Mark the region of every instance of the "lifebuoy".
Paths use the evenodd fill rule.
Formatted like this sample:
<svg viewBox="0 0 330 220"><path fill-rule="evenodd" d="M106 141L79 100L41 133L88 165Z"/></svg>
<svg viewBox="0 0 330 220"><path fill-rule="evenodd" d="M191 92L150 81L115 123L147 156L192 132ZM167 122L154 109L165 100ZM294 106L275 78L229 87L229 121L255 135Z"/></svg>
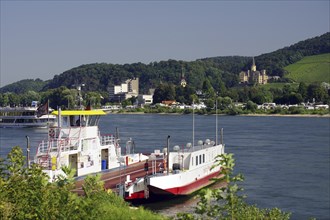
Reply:
<svg viewBox="0 0 330 220"><path fill-rule="evenodd" d="M54 138L55 136L55 130L51 128L49 131L49 137Z"/></svg>

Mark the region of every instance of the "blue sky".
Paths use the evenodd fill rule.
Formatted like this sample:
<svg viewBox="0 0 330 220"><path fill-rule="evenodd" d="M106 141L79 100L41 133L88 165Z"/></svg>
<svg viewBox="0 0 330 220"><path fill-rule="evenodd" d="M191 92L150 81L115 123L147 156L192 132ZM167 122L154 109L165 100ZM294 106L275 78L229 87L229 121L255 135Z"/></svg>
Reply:
<svg viewBox="0 0 330 220"><path fill-rule="evenodd" d="M238 55L245 56L256 56L288 46L303 40L321 35L329 31L329 0L323 1L5 1L1 0L1 70L0 87L24 79L32 79L39 78L43 80L52 79L55 75L77 66L84 64L105 62L106 63L120 64L141 62L147 64L151 62L172 59L190 61L205 57Z"/></svg>

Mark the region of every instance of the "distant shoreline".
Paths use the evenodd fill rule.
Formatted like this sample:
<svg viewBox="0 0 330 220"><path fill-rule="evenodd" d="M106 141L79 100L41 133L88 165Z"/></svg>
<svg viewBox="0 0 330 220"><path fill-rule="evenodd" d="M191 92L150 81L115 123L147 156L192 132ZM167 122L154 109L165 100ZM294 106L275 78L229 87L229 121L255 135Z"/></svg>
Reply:
<svg viewBox="0 0 330 220"><path fill-rule="evenodd" d="M236 115L239 116L253 116L262 117L266 116L275 117L315 117L330 118L330 114L321 115L315 114L244 114L240 115Z"/></svg>
<svg viewBox="0 0 330 220"><path fill-rule="evenodd" d="M330 114L318 115L320 114L262 114L258 113L260 114L243 114L233 115L235 116L239 116L258 117L310 117L308 118L315 117L330 118ZM161 114L166 115L164 114L173 115L179 115L182 113L164 113L166 112L160 113L154 113L136 112L120 112L116 111L118 112L107 112L107 114L137 114L135 115L144 114ZM219 114L217 115L224 116L229 116L231 115L223 114Z"/></svg>

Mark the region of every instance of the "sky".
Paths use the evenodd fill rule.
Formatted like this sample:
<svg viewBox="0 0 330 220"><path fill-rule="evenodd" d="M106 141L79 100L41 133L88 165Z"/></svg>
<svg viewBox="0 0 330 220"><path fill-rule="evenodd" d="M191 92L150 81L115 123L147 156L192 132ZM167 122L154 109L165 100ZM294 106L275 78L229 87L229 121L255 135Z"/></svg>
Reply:
<svg viewBox="0 0 330 220"><path fill-rule="evenodd" d="M0 0L1 19L0 34L0 87L25 79L36 79L49 80L65 71L83 64L97 63L128 64L140 62L147 64L171 59L187 61L192 61L202 58L220 56L256 56L274 51L301 41L318 36L330 31L329 20L329 0L312 0L272 1L268 0L260 1L223 1L140 1L136 0L125 1L18 1Z"/></svg>

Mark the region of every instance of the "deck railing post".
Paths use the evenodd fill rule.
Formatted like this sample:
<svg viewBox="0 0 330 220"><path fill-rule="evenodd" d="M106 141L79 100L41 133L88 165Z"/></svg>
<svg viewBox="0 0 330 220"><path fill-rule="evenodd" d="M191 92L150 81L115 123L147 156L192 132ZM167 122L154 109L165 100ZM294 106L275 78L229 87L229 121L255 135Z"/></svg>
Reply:
<svg viewBox="0 0 330 220"><path fill-rule="evenodd" d="M169 143L170 137L168 134L167 141L167 175L169 175L169 167L170 169L169 160L169 151L170 153L169 148Z"/></svg>
<svg viewBox="0 0 330 220"><path fill-rule="evenodd" d="M30 159L30 149L29 136L26 136L27 142L27 168L30 168L29 157Z"/></svg>

